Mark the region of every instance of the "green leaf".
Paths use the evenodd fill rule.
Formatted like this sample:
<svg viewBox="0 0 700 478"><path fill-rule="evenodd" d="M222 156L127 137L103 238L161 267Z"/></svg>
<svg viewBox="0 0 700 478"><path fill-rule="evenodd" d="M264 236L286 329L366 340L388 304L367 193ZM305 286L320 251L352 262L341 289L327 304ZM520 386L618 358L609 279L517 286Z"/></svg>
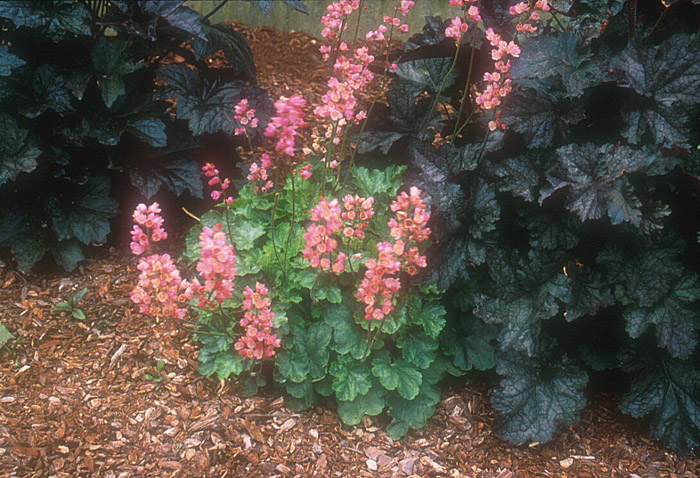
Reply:
<svg viewBox="0 0 700 478"><path fill-rule="evenodd" d="M8 115L0 114L0 130L4 132L0 137L0 185L13 180L22 172L28 173L34 170L38 164L37 159L41 154L41 150L27 143L26 138L29 131L19 128L14 118Z"/></svg>
<svg viewBox="0 0 700 478"><path fill-rule="evenodd" d="M333 340L332 347L338 354L343 355L349 354L353 358L357 360L363 360L367 346L367 338L360 326L354 322L351 311L346 303L328 306L323 308L323 321L333 328Z"/></svg>
<svg viewBox="0 0 700 478"><path fill-rule="evenodd" d="M542 352L537 359L529 359L516 353L510 353L499 358L497 371L503 378L491 397L491 402L498 415L496 422L497 436L519 445L526 442L546 442L551 440L559 423L571 424L578 420L580 411L586 406L586 400L582 392L586 385L588 378L586 373L577 367L569 364L565 356L560 360Z"/></svg>
<svg viewBox="0 0 700 478"><path fill-rule="evenodd" d="M338 413L344 424L351 426L356 425L360 423L364 415L373 416L379 415L383 410L385 406L385 399L381 387L374 384L366 394L360 394L350 401L338 401L337 408Z"/></svg>
<svg viewBox="0 0 700 478"><path fill-rule="evenodd" d="M436 302L426 302L418 311L414 310L411 310L411 318L413 322L422 326L426 334L433 339L437 339L446 324L446 320L445 316L447 312L443 306Z"/></svg>
<svg viewBox="0 0 700 478"><path fill-rule="evenodd" d="M234 245L236 250L245 251L253 248L256 240L267 232L265 227L261 225L253 223L252 221L242 222L240 226L235 228L233 234Z"/></svg>
<svg viewBox="0 0 700 478"><path fill-rule="evenodd" d="M6 345L13 336L5 326L1 322L0 324L0 347Z"/></svg>
<svg viewBox="0 0 700 478"><path fill-rule="evenodd" d="M279 353L275 363L281 375L293 382L299 383L305 381L308 375L310 366L309 357L297 351L285 351Z"/></svg>
<svg viewBox="0 0 700 478"><path fill-rule="evenodd" d="M191 159L186 157L177 158L177 154L163 152L163 156L152 156L147 164L141 165L145 167L129 168L129 176L132 184L137 187L142 194L148 198L152 197L159 191L161 186L165 185L167 189L179 197L187 191L194 196L201 198L203 190L201 182L201 172L197 163Z"/></svg>
<svg viewBox="0 0 700 478"><path fill-rule="evenodd" d="M74 319L84 321L86 318L86 316L82 309L76 309L72 311L72 316Z"/></svg>
<svg viewBox="0 0 700 478"><path fill-rule="evenodd" d="M434 413L435 405L440 401L440 391L435 387L424 382L420 388L419 394L411 400L407 400L397 395L386 402L390 405L390 414L393 419L391 425L386 429L392 439L397 440L407 433L409 428L421 428Z"/></svg>
<svg viewBox="0 0 700 478"><path fill-rule="evenodd" d="M365 197L371 197L384 196L395 197L399 189L403 184L402 178L406 168L405 166L398 166L392 165L383 170L377 169L369 169L362 167L356 167L351 169L352 176L358 188Z"/></svg>
<svg viewBox="0 0 700 478"><path fill-rule="evenodd" d="M572 321L576 319L587 315L592 316L596 315L599 310L614 305L614 298L609 285L603 282L599 274L590 272L588 269L581 269L577 268L568 273L572 279L571 284L571 296L565 314L567 321Z"/></svg>
<svg viewBox="0 0 700 478"><path fill-rule="evenodd" d="M599 146L591 143L581 145L571 144L557 149L558 163L547 175L551 187L542 191L540 203L561 188L569 187L566 208L577 214L581 221L601 218L605 215L609 216L613 224L628 222L639 226L642 217L641 204L634 194L625 174L643 169L650 157L642 151L634 150L626 146L608 144Z"/></svg>
<svg viewBox="0 0 700 478"><path fill-rule="evenodd" d="M423 332L417 332L406 331L398 337L397 345L402 351L402 355L404 359L422 369L427 369L435 359L438 346L437 340L430 338Z"/></svg>
<svg viewBox="0 0 700 478"><path fill-rule="evenodd" d="M633 382L629 393L625 396L620 404L620 410L637 418L650 415L653 437L685 455L691 454L700 444L700 369L690 363L664 359L651 363L645 363Z"/></svg>
<svg viewBox="0 0 700 478"><path fill-rule="evenodd" d="M388 357L381 357L373 360L372 374L380 380L381 385L389 391L396 390L405 400L413 400L418 394L423 380L420 370L410 363L403 361L392 363Z"/></svg>
<svg viewBox="0 0 700 478"><path fill-rule="evenodd" d="M370 372L366 365L347 356L338 356L337 360L332 363L330 369L330 373L333 377L333 383L332 387L336 394L337 399L341 401L352 401L359 395L367 394L371 387L371 379Z"/></svg>
<svg viewBox="0 0 700 478"><path fill-rule="evenodd" d="M495 326L486 324L471 314L471 310L464 316L460 317L458 322L445 330L441 339L441 350L452 358L454 365L462 371L468 371L474 368L478 370L489 370L495 367L496 339L499 331Z"/></svg>
<svg viewBox="0 0 700 478"><path fill-rule="evenodd" d="M110 184L107 177L98 176L90 178L88 184L78 190L78 198L73 201L69 208L54 202L52 209L52 224L59 240L67 240L74 237L87 245L104 243L110 230L109 219L117 213L117 202L109 196Z"/></svg>
<svg viewBox="0 0 700 478"><path fill-rule="evenodd" d="M17 56L11 53L6 45L0 45L0 76L10 76L12 68L17 68L26 64L24 60Z"/></svg>

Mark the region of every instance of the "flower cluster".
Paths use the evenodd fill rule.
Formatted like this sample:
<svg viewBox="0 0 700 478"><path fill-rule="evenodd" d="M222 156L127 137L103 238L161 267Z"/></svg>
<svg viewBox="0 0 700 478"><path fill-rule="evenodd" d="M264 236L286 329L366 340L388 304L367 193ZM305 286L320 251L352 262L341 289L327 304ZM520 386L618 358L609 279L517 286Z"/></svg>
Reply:
<svg viewBox="0 0 700 478"><path fill-rule="evenodd" d="M276 116L272 117L268 123L264 134L268 137L276 137L278 140L274 150L281 151L290 156L295 156L295 138L297 134L297 129L307 127L304 121L305 115L302 110L307 103L301 96L295 95L289 98L282 96L274 104L277 114Z"/></svg>
<svg viewBox="0 0 700 478"><path fill-rule="evenodd" d="M234 278L237 271L235 267L237 261L233 251L233 246L227 243L226 235L222 230L222 224L217 224L213 228L203 227L199 243L201 249L200 258L197 264L196 269L204 280L204 285L195 289L199 299L198 307L213 306L212 298L221 304L225 298L231 298L234 287Z"/></svg>
<svg viewBox="0 0 700 478"><path fill-rule="evenodd" d="M448 37L454 38L457 43L461 40L462 34L468 31L468 23L463 23L460 17L456 16L451 22L450 26L445 29L445 36Z"/></svg>
<svg viewBox="0 0 700 478"><path fill-rule="evenodd" d="M356 295L365 305L365 320L381 320L394 309L393 295L400 290L401 284L398 275L401 270L405 270L409 275L416 275L419 269L427 266L425 256L421 256L417 244L427 239L431 230L425 226L430 217L425 204L420 196L422 191L415 187L411 187L409 193L404 192L400 193L391 205L391 209L395 214L395 218L390 219L389 225L394 242L382 242L377 245L378 253L378 260L369 259L366 264L367 270Z"/></svg>
<svg viewBox="0 0 700 478"><path fill-rule="evenodd" d="M182 280L174 263L168 254L159 255L154 254L140 258L137 268L141 271L137 285L130 293L131 300L138 305L141 313L148 314L158 317L166 317L171 316L182 318L186 315L185 305L193 294L187 282ZM151 241L156 242L167 238L167 233L163 227L163 219L159 214L161 210L158 203L154 203L149 206L140 203L131 215L136 223L131 231L132 241L130 245L133 254L138 255L151 250ZM150 235L142 230L141 225L150 231Z"/></svg>
<svg viewBox="0 0 700 478"><path fill-rule="evenodd" d="M335 273L344 272L347 255L341 252L337 253L333 261L333 254L338 246L338 241L332 237L334 233L343 229L343 222L341 218L341 209L336 198L329 202L323 196L320 202L311 211L311 221L318 224L311 224L304 235L306 243L303 253L304 258L308 259L312 267L324 270L331 270Z"/></svg>
<svg viewBox="0 0 700 478"><path fill-rule="evenodd" d="M346 212L341 213L341 217L345 222L342 233L346 238L352 238L365 239L365 234L364 230L368 227L368 221L374 214L373 206L374 200L373 196L366 199L356 195L354 196L348 194L343 199L343 206Z"/></svg>
<svg viewBox="0 0 700 478"><path fill-rule="evenodd" d="M139 204L132 214L133 219L137 224L133 226L131 233L132 240L130 247L133 254L140 255L149 250L150 250L150 241L157 242L161 240L167 239L167 233L163 228L163 219L159 214L161 210L158 203L156 202L146 208L146 204ZM146 229L145 233L141 226Z"/></svg>
<svg viewBox="0 0 700 478"><path fill-rule="evenodd" d="M263 186L256 185L254 189L256 194L260 192L265 193L273 187L274 183L270 180L268 171L272 166L272 162L269 155L264 152L261 156L260 164L253 162L250 167L247 179L252 182L265 182Z"/></svg>
<svg viewBox="0 0 700 478"><path fill-rule="evenodd" d="M409 29L409 25L402 20L398 15L400 13L403 18L407 16L410 10L415 4L415 2L411 0L402 0L399 5L400 6L395 7L395 14L393 17L387 15L383 17L383 24L378 27L377 30L369 31L366 35L366 40L375 40L382 41L387 39L385 35L388 29L385 24L389 25L393 28L395 28L401 33L408 33Z"/></svg>
<svg viewBox="0 0 700 478"><path fill-rule="evenodd" d="M141 313L151 315L155 317L167 317L171 316L183 319L186 314L186 305L193 296L193 292L188 282L181 279L180 274L169 254L154 254L149 256L141 258L137 267L141 271L137 285L130 293L131 300L138 305Z"/></svg>
<svg viewBox="0 0 700 478"><path fill-rule="evenodd" d="M323 55L323 60L327 62L334 47L341 51L348 51L348 45L340 40L343 31L347 29L348 24L347 19L360 5L360 0L341 0L331 3L327 8L327 15L322 16L321 20L324 26L321 32L321 36L331 42L331 45L321 45L320 50Z"/></svg>
<svg viewBox="0 0 700 478"><path fill-rule="evenodd" d="M220 184L220 190L214 189L210 192L212 198L216 201L222 198L224 194L229 187L231 182L229 178L225 178L222 180L219 175L220 173L213 163L206 163L202 168L206 177L210 178L208 182L208 185L213 187ZM224 199L225 204L230 204L234 201L232 196L229 196Z"/></svg>
<svg viewBox="0 0 700 478"><path fill-rule="evenodd" d="M540 15L537 9L547 13L550 9L550 7L547 0L538 0L535 4L532 12L528 16L526 21L519 22L516 26L516 31L527 33L533 33L537 31L538 27L532 24L540 20ZM531 10L529 4L525 2L521 2L510 7L509 13L514 16L520 16Z"/></svg>
<svg viewBox="0 0 700 478"><path fill-rule="evenodd" d="M389 224L391 230L390 234L395 241L397 255L402 261L409 275L414 275L418 272L417 268L426 267L426 257L420 256L418 247L413 245L422 242L427 239L431 231L425 226L430 218L427 208L420 195L422 191L415 187L411 187L408 194L404 192L400 193L396 200L391 204L390 208L395 214L395 218L390 219Z"/></svg>
<svg viewBox="0 0 700 478"><path fill-rule="evenodd" d="M276 334L272 333L272 321L274 314L270 309L271 302L267 295L269 291L264 284L257 282L255 292L247 285L243 292L244 299L242 308L245 312L240 324L246 328L244 335L235 343L234 347L242 357L261 359L275 356L275 349L280 347L280 340Z"/></svg>
<svg viewBox="0 0 700 478"><path fill-rule="evenodd" d="M254 130L258 125L258 119L255 115L257 109L251 108L249 109L248 99L243 99L234 107L235 113L234 118L243 126L239 128L235 128L235 135L246 134L246 126L247 126Z"/></svg>

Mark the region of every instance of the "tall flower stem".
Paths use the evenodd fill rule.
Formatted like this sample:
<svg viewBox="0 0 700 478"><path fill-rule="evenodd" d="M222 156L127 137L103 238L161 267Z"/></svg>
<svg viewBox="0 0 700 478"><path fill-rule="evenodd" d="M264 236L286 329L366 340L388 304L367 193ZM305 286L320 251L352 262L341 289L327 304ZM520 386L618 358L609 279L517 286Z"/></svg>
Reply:
<svg viewBox="0 0 700 478"><path fill-rule="evenodd" d="M444 90L447 81L450 76L453 72L456 65L460 49L460 43L457 41L455 54L451 65L447 73L444 77L436 93L431 106L429 113L426 119L425 125L423 126L424 132L424 139L434 111L440 98L440 96Z"/></svg>
<svg viewBox="0 0 700 478"><path fill-rule="evenodd" d="M475 48L478 29L474 28L471 46L471 50L469 63L467 77L462 97L460 101L460 105L455 124L451 140L452 145L458 133L466 126L474 111L472 111L462 127L459 126L463 111L466 101L472 76L475 56ZM478 1L477 8L480 8L482 2Z"/></svg>
<svg viewBox="0 0 700 478"><path fill-rule="evenodd" d="M289 244L292 235L295 222L295 198L295 187L294 170L290 176L292 188L292 214L289 232L285 243L284 260L283 273L286 278L287 272L287 263Z"/></svg>

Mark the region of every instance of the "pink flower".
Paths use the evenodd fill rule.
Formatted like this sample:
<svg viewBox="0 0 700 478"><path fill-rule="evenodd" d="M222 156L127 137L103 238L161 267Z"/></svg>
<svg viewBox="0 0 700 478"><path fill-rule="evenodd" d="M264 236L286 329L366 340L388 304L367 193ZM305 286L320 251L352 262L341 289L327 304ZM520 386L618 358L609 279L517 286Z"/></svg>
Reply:
<svg viewBox="0 0 700 478"><path fill-rule="evenodd" d="M306 127L304 120L305 115L302 110L307 103L301 96L295 95L289 98L282 96L274 104L277 112L277 116L272 117L269 122L264 133L266 137L277 137L277 142L275 148L276 151L281 151L290 156L295 156L295 138L297 134L297 129Z"/></svg>
<svg viewBox="0 0 700 478"><path fill-rule="evenodd" d="M463 33L467 32L468 28L468 24L462 22L461 18L458 16L451 20L451 25L446 28L445 32L445 36L454 38L458 42L460 41Z"/></svg>
<svg viewBox="0 0 700 478"><path fill-rule="evenodd" d="M229 178L225 178L222 180L219 176L219 171L213 163L207 163L202 168L206 177L209 177L208 185L211 186L219 185L220 190L213 190L210 194L212 198L216 201L222 198L222 193L230 187L231 182ZM226 204L230 204L233 200L233 197L227 196L224 200Z"/></svg>
<svg viewBox="0 0 700 478"><path fill-rule="evenodd" d="M237 271L235 267L237 261L233 251L233 246L227 243L226 234L222 231L223 227L220 223L211 228L204 226L199 243L201 248L200 257L196 269L205 281L202 290L199 294L199 306L213 306L212 298L221 303L225 299L231 297L234 286L234 278Z"/></svg>
<svg viewBox="0 0 700 478"><path fill-rule="evenodd" d="M257 281L255 292L247 285L243 292L244 299L242 308L245 312L240 324L245 327L245 334L233 345L242 357L260 359L273 357L276 353L276 349L280 347L280 340L277 335L272 332L274 314L270 309L271 301L267 296L269 288Z"/></svg>
<svg viewBox="0 0 700 478"><path fill-rule="evenodd" d="M136 225L133 226L131 233L132 241L130 245L133 254L140 255L151 249L150 241L157 242L168 238L167 232L163 228L163 219L159 214L161 210L158 203L155 202L148 207L144 204L139 204L133 212L132 217ZM140 226L146 228L145 232Z"/></svg>
<svg viewBox="0 0 700 478"><path fill-rule="evenodd" d="M131 301L139 305L139 312L156 317L169 317L184 318L186 314L186 306L193 295L188 292L190 284L180 278L179 272L168 254L161 255L151 255L147 257L141 258L137 267L141 271L137 286L130 292Z"/></svg>
<svg viewBox="0 0 700 478"><path fill-rule="evenodd" d="M233 117L243 126L235 129L234 133L237 135L247 133L246 126L249 126L252 130L258 126L258 120L255 116L256 111L254 108L248 109L248 99L242 99L234 108L236 115Z"/></svg>

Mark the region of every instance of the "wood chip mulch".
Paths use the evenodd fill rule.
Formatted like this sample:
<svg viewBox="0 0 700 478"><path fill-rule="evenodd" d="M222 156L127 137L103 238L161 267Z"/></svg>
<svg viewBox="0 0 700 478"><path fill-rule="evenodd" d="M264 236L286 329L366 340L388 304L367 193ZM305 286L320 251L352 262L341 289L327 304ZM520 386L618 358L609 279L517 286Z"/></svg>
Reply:
<svg viewBox="0 0 700 478"><path fill-rule="evenodd" d="M343 426L330 403L299 413L289 410L280 396L245 397L235 385L201 377L196 370L196 347L190 335L171 322L156 322L137 313L127 296L136 281L137 271L124 243L100 252L73 273L46 271L23 276L11 266L0 267L0 321L22 340L15 348L0 350L0 477L94 477L117 478L140 477L436 477L528 478L533 477L646 477L699 478L700 456L681 458L648 440L646 427L621 415L610 397L595 397L578 424L561 430L552 443L512 446L494 437L488 392L477 386L446 389L436 413L423 430L413 432L397 443L385 434L386 417L367 419L358 427ZM326 80L318 73L317 41L301 33L281 33L265 26L245 31L252 43L263 87L272 90L270 95L291 94L312 91L322 95ZM51 309L84 287L89 290L80 304L88 319L79 322Z"/></svg>

